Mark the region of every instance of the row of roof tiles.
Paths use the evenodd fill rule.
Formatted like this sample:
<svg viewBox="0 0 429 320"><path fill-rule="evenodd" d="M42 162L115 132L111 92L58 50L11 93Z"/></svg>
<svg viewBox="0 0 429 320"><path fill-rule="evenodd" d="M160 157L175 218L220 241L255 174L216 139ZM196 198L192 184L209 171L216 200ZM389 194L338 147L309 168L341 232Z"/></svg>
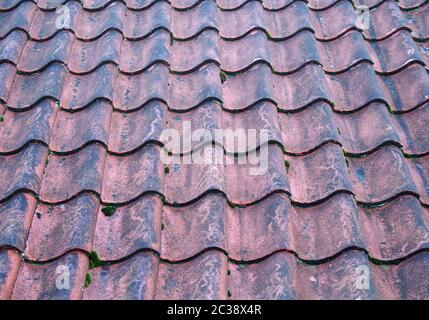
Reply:
<svg viewBox="0 0 429 320"><path fill-rule="evenodd" d="M274 75L266 64L258 64L245 72L234 75L224 75L217 64L210 63L189 74L171 74L168 67L163 64L156 64L144 72L136 75L126 75L119 73L117 68L111 64L104 64L91 73L84 75L71 74L63 64L54 63L39 73L32 75L17 74L14 66L8 63L0 64L3 83L0 87L0 97L9 107L18 111L29 109L45 98L49 98L61 101L60 107L74 111L82 110L98 99L102 99L113 103L114 108L123 111L133 111L143 107L152 101L160 101L166 103L170 109L177 111L186 111L197 107L210 100L220 102L225 109L235 111L249 108L262 101L269 101L277 105L281 111L296 111L301 110L318 101L326 101L338 112L350 112L358 110L374 102L383 102L394 112L406 112L421 106L429 101L429 75L425 67L417 63L412 64L397 73L389 75L377 75L372 66L365 61L340 74L326 75L320 65L308 64L291 75ZM235 92L247 92L239 96Z"/></svg>
<svg viewBox="0 0 429 320"><path fill-rule="evenodd" d="M238 39L243 37L254 30L264 30L270 38L275 40L286 39L303 30L308 30L315 33L316 38L323 40L328 40L337 38L350 30L360 30L365 37L372 40L385 38L399 30L408 30L414 38L421 40L428 39L428 5L423 5L416 10L404 11L392 0L386 1L370 11L369 29L361 30L356 25L357 13L353 5L348 1L340 1L325 11L311 11L304 2L298 1L280 11L266 11L259 2L251 1L236 11L223 11L218 9L215 2L206 0L191 10L186 11L174 10L167 2L158 2L147 10L139 11L129 10L122 2L115 2L100 11L88 11L75 1L67 2L70 19L67 24L62 24L56 11L44 11L40 9L31 1L24 2L14 10L0 13L0 38L6 37L11 31L19 29L28 33L31 38L38 40L48 39L63 29L72 30L78 39L91 40L100 37L108 30L118 30L128 39L135 40L145 38L158 29L170 30L175 39L190 39L209 29L218 31L221 37L227 39Z"/></svg>
<svg viewBox="0 0 429 320"><path fill-rule="evenodd" d="M370 205L382 203L402 194L418 195L423 204L429 205L428 183L425 177L429 169L429 157L415 158L405 158L399 148L386 145L365 158L344 157L341 147L336 144L328 143L310 154L298 157L283 156L282 149L275 145L268 146L268 158L265 175L255 175L255 170L265 170L263 160L246 158L245 164L239 163L233 156L223 155L223 149L217 147L205 148L204 155L184 156L180 158L169 156L156 145L147 145L131 155L119 156L107 154L104 148L97 144L92 144L73 154L64 156L51 154L48 158L48 148L39 144L31 144L15 155L0 156L0 176L4 182L0 187L0 199L4 201L20 190L26 190L38 195L42 201L50 203L62 203L85 191L91 191L100 195L103 202L118 204L128 203L146 193L160 194L170 204L190 204L210 190L215 190L225 193L231 203L242 205L252 204L275 192L290 194L293 201L305 205L315 204L325 200L334 194L342 192L354 194L358 202ZM203 163L196 163L195 157L205 157ZM257 184L258 188L250 189L246 186ZM161 156L164 162L171 161L167 166L161 162Z"/></svg>
<svg viewBox="0 0 429 320"><path fill-rule="evenodd" d="M61 205L38 204L31 194L19 193L0 205L0 248L12 247L22 252L26 259L33 261L51 261L70 251L96 252L101 261L120 261L139 251L148 250L159 253L162 258L169 261L182 262L212 248L222 249L234 261L254 261L265 258L278 251L294 252L301 259L320 263L349 248L359 248L368 252L371 257L379 261L401 261L415 253L429 249L429 211L413 196L402 196L380 207L368 208L357 206L352 195L340 193L318 205L310 207L294 207L286 195L274 194L249 207L231 207L223 195L209 193L194 203L184 207L174 207L163 204L161 199L154 195L147 195L108 214L95 195L86 192Z"/></svg>
<svg viewBox="0 0 429 320"><path fill-rule="evenodd" d="M120 263L91 269L88 276L88 257L80 252L70 253L55 261L42 265L20 262L19 254L12 250L2 250L0 254L0 274L4 273L8 276L0 280L0 297L18 299L188 299L406 299L427 298L429 294L427 283L421 279L427 279L429 275L429 253L421 253L414 256L398 265L390 266L378 266L370 263L364 253L355 251L346 252L328 263L314 266L301 263L291 253L279 252L258 263L250 264L237 264L231 261L221 252L210 250L185 263L173 264L161 260L151 252L141 252ZM64 276L66 270L69 280L69 289L64 289Z"/></svg>
<svg viewBox="0 0 429 320"><path fill-rule="evenodd" d="M92 10L97 10L102 9L114 2L123 2L129 9L136 10L144 10L149 8L159 2L166 2L171 4L176 10L189 10L196 7L205 0L120 0L83 0L79 1L85 9ZM324 10L334 5L341 0L252 0L240 0L236 1L222 0L215 0L218 7L222 10L235 10L253 1L261 3L265 10L280 10L285 8L297 1L302 1L306 3L311 10ZM46 10L52 10L72 0L31 0L34 3L40 8ZM428 0L396 0L400 8L406 10L413 10L425 4ZM4 0L0 6L0 11L9 11L19 6L22 2L30 0ZM358 6L364 5L371 8L375 8L387 0L358 0L356 1L350 1L353 5Z"/></svg>
<svg viewBox="0 0 429 320"><path fill-rule="evenodd" d="M363 109L354 113L340 114L333 112L330 105L323 102L317 102L301 112L293 113L278 112L275 105L269 102L258 103L254 107L238 113L224 111L216 102L207 102L195 109L182 113L171 112L162 102L151 102L143 108L131 113L116 112L108 102L97 101L84 110L72 113L58 108L56 104L49 100L45 100L26 112L18 112L7 110L3 113L3 121L0 127L0 154L5 155L16 153L32 142L38 142L47 146L52 151L58 154L71 154L94 142L102 144L111 155L126 155L136 152L145 146L151 144L163 146L168 153L185 155L199 150L209 144L215 143L224 148L227 154L241 154L257 149L266 142L279 144L287 155L302 155L310 153L328 142L339 144L348 155L356 156L370 154L386 144L400 146L406 156L426 156L429 152L429 103L405 114L390 114L384 104L374 103ZM171 136L166 134L173 129L181 136L177 146L169 143ZM210 135L195 136L199 129L205 129ZM251 130L255 130L256 142L252 144L250 138ZM235 138L241 131L246 133L244 139ZM193 138L187 136L187 132L194 133Z"/></svg>
<svg viewBox="0 0 429 320"><path fill-rule="evenodd" d="M72 73L79 74L90 73L102 64L111 63L118 65L121 73L134 74L144 71L157 63L164 63L172 73L192 73L202 66L215 61L226 73L236 73L246 71L259 62L268 64L276 74L291 74L309 64L320 64L326 73L341 73L364 61L373 64L375 72L382 74L393 74L412 63L418 63L422 65L429 65L429 45L424 42L415 42L408 31L401 30L383 41L371 42L365 41L360 32L352 31L335 40L327 42L318 41L311 32L305 30L285 41L267 41L266 34L261 31L255 31L240 40L230 41L219 39L217 32L209 29L190 41L174 41L171 46L169 33L160 29L147 39L136 41L127 41L122 39L122 35L116 31L109 31L95 41L78 41L73 34L67 31L62 31L49 40L43 41L27 41L26 33L16 30L0 41L0 61L14 64L20 73L33 73L41 71L54 62L62 62ZM255 50L247 50L252 46Z"/></svg>

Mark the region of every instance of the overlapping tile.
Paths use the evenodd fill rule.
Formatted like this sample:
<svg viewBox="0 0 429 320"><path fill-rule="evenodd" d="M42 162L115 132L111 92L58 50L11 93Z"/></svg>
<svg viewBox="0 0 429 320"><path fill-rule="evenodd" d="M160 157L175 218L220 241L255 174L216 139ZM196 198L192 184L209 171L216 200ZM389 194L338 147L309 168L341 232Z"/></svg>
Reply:
<svg viewBox="0 0 429 320"><path fill-rule="evenodd" d="M0 190L0 259L0 298L80 299L303 298L365 298L414 299L427 298L427 255L429 236L427 169L428 154L426 116L429 100L427 1L288 1L239 1L233 4L222 0L132 1L68 1L62 9L71 13L69 23L57 18L60 1L11 1L0 4L0 118L0 176L4 182ZM240 149L239 143L214 134L218 129L267 131L256 144ZM176 130L184 140L187 130L205 129L206 136L183 143L181 150L168 147L166 158L162 147L169 144L164 131ZM262 175L254 175L258 163L239 163L241 155L256 152L256 161L268 143L268 163ZM369 5L371 19L368 31L356 26L356 5ZM361 291L355 277L364 271L370 274L370 290ZM69 269L72 290L63 291L57 274ZM185 162L209 150L200 163ZM394 264L383 268L372 262ZM181 162L164 164L167 159ZM220 156L225 162L212 162Z"/></svg>

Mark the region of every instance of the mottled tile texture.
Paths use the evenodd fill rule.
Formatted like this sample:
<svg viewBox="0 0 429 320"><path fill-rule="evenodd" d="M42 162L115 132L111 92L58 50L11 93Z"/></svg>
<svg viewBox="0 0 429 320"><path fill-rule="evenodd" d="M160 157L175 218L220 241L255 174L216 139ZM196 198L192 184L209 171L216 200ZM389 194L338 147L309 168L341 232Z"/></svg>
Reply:
<svg viewBox="0 0 429 320"><path fill-rule="evenodd" d="M425 0L234 0L96 0L0 0L0 299L429 299L429 3ZM369 7L369 25L363 26L355 8L363 4ZM247 143L234 136L240 130L258 137L257 143ZM183 139L181 150L171 145L172 129ZM201 163L188 163L195 156L205 157ZM267 163L260 157L267 151ZM230 134L218 135L220 129Z"/></svg>

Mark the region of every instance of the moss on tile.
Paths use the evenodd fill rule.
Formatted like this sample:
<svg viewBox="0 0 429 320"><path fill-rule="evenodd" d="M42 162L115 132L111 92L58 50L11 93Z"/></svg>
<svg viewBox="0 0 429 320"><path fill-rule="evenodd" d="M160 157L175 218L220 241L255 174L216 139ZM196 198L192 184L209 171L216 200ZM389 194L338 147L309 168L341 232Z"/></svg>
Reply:
<svg viewBox="0 0 429 320"><path fill-rule="evenodd" d="M104 214L104 215L108 217L112 216L115 212L116 211L116 207L114 206L106 206L101 209L101 210Z"/></svg>
<svg viewBox="0 0 429 320"><path fill-rule="evenodd" d="M85 280L85 285L84 283L85 288L88 288L92 281L92 277L90 273L86 273Z"/></svg>

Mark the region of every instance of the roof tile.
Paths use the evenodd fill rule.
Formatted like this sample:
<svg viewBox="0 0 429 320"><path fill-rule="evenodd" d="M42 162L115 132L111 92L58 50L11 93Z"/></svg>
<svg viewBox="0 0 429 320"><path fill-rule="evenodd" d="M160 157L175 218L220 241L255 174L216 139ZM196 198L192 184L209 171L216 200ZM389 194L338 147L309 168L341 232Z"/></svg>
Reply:
<svg viewBox="0 0 429 320"><path fill-rule="evenodd" d="M112 109L111 105L103 101L97 101L88 108L76 113L71 113L63 110L59 110L56 117L55 124L52 133L52 137L50 145L50 149L56 152L60 152L64 153L73 151L82 148L91 142L99 142L107 146Z"/></svg>
<svg viewBox="0 0 429 320"><path fill-rule="evenodd" d="M62 156L53 154L49 155L48 162L45 171L41 186L40 196L42 200L52 203L64 202L74 197L83 191L91 191L100 194L103 175L104 163L106 153L104 148L96 144L93 144L86 147L77 153Z"/></svg>
<svg viewBox="0 0 429 320"><path fill-rule="evenodd" d="M98 99L113 101L113 96L117 74L117 68L109 64L100 66L95 72L85 75L76 75L69 73L64 81L63 92L61 97L62 107L66 109L81 109Z"/></svg>
<svg viewBox="0 0 429 320"><path fill-rule="evenodd" d="M122 40L122 36L119 32L113 31L109 31L96 40L87 42L78 40L76 39L73 43L69 57L68 66L71 71L77 73L85 73L90 72L95 69L100 65L107 62L112 62L119 64L120 55Z"/></svg>
<svg viewBox="0 0 429 320"><path fill-rule="evenodd" d="M70 18L68 22L63 20L57 20L58 16L56 11L51 11L37 10L34 15L30 28L26 28L26 29L31 37L36 40L45 40L53 36L61 30L72 30L77 32L78 28L78 19L82 10L82 8L79 2L72 0L64 4L65 8L66 8ZM24 2L27 3L32 3L30 2Z"/></svg>
<svg viewBox="0 0 429 320"><path fill-rule="evenodd" d="M44 300L74 300L82 298L84 280L88 266L88 260L86 256L79 252L72 252L52 262L40 265L38 264L22 263L15 284L12 294L12 299L21 300L33 300L37 299Z"/></svg>
<svg viewBox="0 0 429 320"><path fill-rule="evenodd" d="M352 180L357 200L363 203L382 203L400 194L408 193L413 194L417 193L417 189L412 177L406 161L400 150L396 147L391 146L387 146L365 157L361 158L349 158L349 165L350 179Z"/></svg>
<svg viewBox="0 0 429 320"><path fill-rule="evenodd" d="M0 155L0 180L4 182L0 186L0 199L4 200L20 190L30 191L36 194L38 194L40 182L41 182L46 159L48 154L48 151L46 147L38 144L30 144L30 145L17 154L9 155Z"/></svg>
<svg viewBox="0 0 429 320"><path fill-rule="evenodd" d="M57 206L53 206L41 204L37 205L35 217L33 218L25 252L26 258L35 261L44 261L52 259L52 257L58 257L69 251L76 249L84 250L90 253L92 246L92 240L94 236L94 228L97 218L98 200L94 195L82 194L69 202Z"/></svg>
<svg viewBox="0 0 429 320"><path fill-rule="evenodd" d="M291 186L292 196L292 200L301 203L309 204L318 202L340 191L352 192L352 185L348 177L348 173L345 158L340 147L334 144L327 144L317 150L313 153L298 158L286 156L286 160L289 162L288 176Z"/></svg>
<svg viewBox="0 0 429 320"><path fill-rule="evenodd" d="M19 193L0 205L0 247L13 247L18 249L24 251L28 234L33 216L36 206L36 199L28 194Z"/></svg>
<svg viewBox="0 0 429 320"><path fill-rule="evenodd" d="M149 253L139 253L122 263L111 266L97 268L90 271L92 277L91 284L85 289L83 298L87 300L144 300L153 299L155 294L156 284L155 280L158 267L158 263L156 257Z"/></svg>
<svg viewBox="0 0 429 320"><path fill-rule="evenodd" d="M13 250L2 250L0 253L0 300L6 300L10 298L15 282L21 262L20 259L19 253Z"/></svg>
<svg viewBox="0 0 429 320"><path fill-rule="evenodd" d="M45 98L50 98L59 100L64 81L67 75L67 70L62 64L52 64L42 71L43 72L27 75L17 74L10 92L10 96L8 100L8 106L14 109L27 109L40 102Z"/></svg>
<svg viewBox="0 0 429 320"><path fill-rule="evenodd" d="M112 203L125 203L130 201L145 193L152 192L162 193L163 183L163 168L160 159L160 147L149 145L132 154L120 157L111 155L107 155L104 169L103 186L101 197L103 202Z"/></svg>
<svg viewBox="0 0 429 320"><path fill-rule="evenodd" d="M71 46L73 41L73 37L71 33L64 31L58 33L52 38L48 40L40 42L41 41L28 41L23 49L18 66L19 71L29 73L33 73L39 71L52 62L67 62Z"/></svg>
<svg viewBox="0 0 429 320"><path fill-rule="evenodd" d="M26 34L22 31L18 30L16 31L10 32L8 36L0 41L0 61L7 61L12 63L16 65L18 64L18 59L20 56L26 42L27 38Z"/></svg>
<svg viewBox="0 0 429 320"><path fill-rule="evenodd" d="M214 251L210 251L190 261L179 264L173 264L163 263L159 266L157 291L156 296L157 299L183 299L187 300L192 299L226 299L226 294L227 260L226 256L219 252Z"/></svg>
<svg viewBox="0 0 429 320"><path fill-rule="evenodd" d="M93 249L103 261L114 261L127 257L140 250L149 248L153 250L160 251L161 241L162 200L158 197L149 194L130 204L116 208L115 212L110 216L106 215L100 206L95 234Z"/></svg>
<svg viewBox="0 0 429 320"><path fill-rule="evenodd" d="M39 142L48 146L50 140L52 128L53 127L57 111L54 102L45 99L33 108L23 113L18 113L8 110L4 114L4 121L0 127L0 153L9 153L22 148L30 142Z"/></svg>

